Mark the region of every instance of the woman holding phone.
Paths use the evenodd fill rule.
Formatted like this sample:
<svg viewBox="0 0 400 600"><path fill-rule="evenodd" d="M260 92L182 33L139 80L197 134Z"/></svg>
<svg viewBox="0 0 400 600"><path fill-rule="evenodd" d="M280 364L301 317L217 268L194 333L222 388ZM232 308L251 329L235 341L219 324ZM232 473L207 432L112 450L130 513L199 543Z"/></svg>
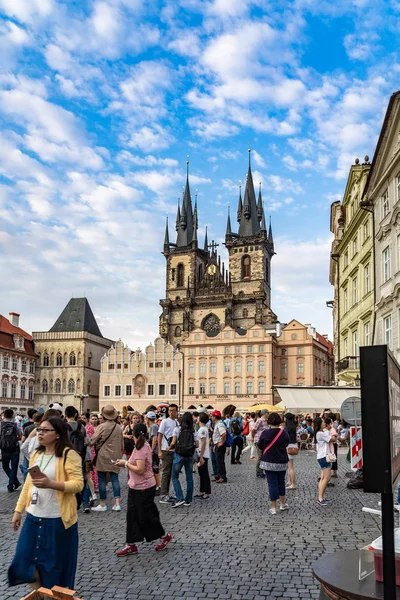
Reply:
<svg viewBox="0 0 400 600"><path fill-rule="evenodd" d="M128 468L128 482L129 488L127 510L126 543L124 547L116 553L119 558L138 553L137 543L145 540L149 542L159 539L161 540L155 547L156 552L164 550L172 539L171 534L165 535L165 531L160 521L158 508L155 503L156 483L152 466L152 449L146 440L147 428L143 423L137 423L133 428L135 447L129 460L116 460L116 466Z"/></svg>
<svg viewBox="0 0 400 600"><path fill-rule="evenodd" d="M17 531L21 524L23 511L28 512L17 543L15 555L8 571L9 586L30 583L34 589L43 586L49 589L56 585L73 589L77 563L78 546L77 505L75 494L83 490L82 458L73 450L69 441L67 424L59 417L49 417L36 429L39 445L30 460L28 475L18 501L12 520L13 529Z"/></svg>

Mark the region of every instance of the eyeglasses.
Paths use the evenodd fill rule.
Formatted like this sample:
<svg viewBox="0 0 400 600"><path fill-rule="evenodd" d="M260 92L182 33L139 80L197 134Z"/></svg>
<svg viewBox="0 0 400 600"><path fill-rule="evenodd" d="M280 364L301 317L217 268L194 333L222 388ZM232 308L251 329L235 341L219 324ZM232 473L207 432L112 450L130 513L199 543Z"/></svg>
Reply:
<svg viewBox="0 0 400 600"><path fill-rule="evenodd" d="M40 427L35 430L39 433L46 433L51 432L56 430L54 429L40 428Z"/></svg>

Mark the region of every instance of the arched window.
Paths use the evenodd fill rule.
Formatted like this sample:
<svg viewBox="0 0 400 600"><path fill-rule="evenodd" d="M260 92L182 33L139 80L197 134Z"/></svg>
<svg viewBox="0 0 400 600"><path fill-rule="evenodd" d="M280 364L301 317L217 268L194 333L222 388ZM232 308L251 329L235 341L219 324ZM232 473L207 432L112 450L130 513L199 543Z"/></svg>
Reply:
<svg viewBox="0 0 400 600"><path fill-rule="evenodd" d="M81 365L81 352L78 352L78 359L77 364L80 365Z"/></svg>
<svg viewBox="0 0 400 600"><path fill-rule="evenodd" d="M90 352L88 356L88 367L90 368L92 364L92 353Z"/></svg>
<svg viewBox="0 0 400 600"><path fill-rule="evenodd" d="M183 287L184 285L184 265L181 263L179 263L177 269L177 287Z"/></svg>
<svg viewBox="0 0 400 600"><path fill-rule="evenodd" d="M80 390L81 386L81 382L79 378L77 380L77 385L76 385L78 393Z"/></svg>
<svg viewBox="0 0 400 600"><path fill-rule="evenodd" d="M203 273L203 266L200 264L198 268L198 282L200 283L202 279Z"/></svg>
<svg viewBox="0 0 400 600"><path fill-rule="evenodd" d="M90 395L91 391L91 381L90 379L87 383L87 394Z"/></svg>
<svg viewBox="0 0 400 600"><path fill-rule="evenodd" d="M180 326L176 326L175 331L175 337L180 337L181 335L181 328Z"/></svg>
<svg viewBox="0 0 400 600"><path fill-rule="evenodd" d="M43 366L49 366L49 356L46 352L43 356Z"/></svg>
<svg viewBox="0 0 400 600"><path fill-rule="evenodd" d="M61 382L58 378L55 382L55 393L61 393Z"/></svg>
<svg viewBox="0 0 400 600"><path fill-rule="evenodd" d="M249 309L245 308L243 310L243 318L247 318L248 316L248 310Z"/></svg>
<svg viewBox="0 0 400 600"><path fill-rule="evenodd" d="M71 366L75 366L76 364L76 357L74 352L71 352L69 358L69 365Z"/></svg>
<svg viewBox="0 0 400 600"><path fill-rule="evenodd" d="M62 366L62 357L61 353L57 353L56 358L56 366Z"/></svg>
<svg viewBox="0 0 400 600"><path fill-rule="evenodd" d="M44 379L42 383L42 393L48 393L48 383L46 379Z"/></svg>
<svg viewBox="0 0 400 600"><path fill-rule="evenodd" d="M74 393L75 391L75 383L73 379L70 379L68 383L68 393Z"/></svg>
<svg viewBox="0 0 400 600"><path fill-rule="evenodd" d="M49 388L50 394L53 390L53 381L51 378Z"/></svg>
<svg viewBox="0 0 400 600"><path fill-rule="evenodd" d="M246 255L242 257L242 279L248 279L250 278L251 268L251 261L250 256Z"/></svg>
<svg viewBox="0 0 400 600"><path fill-rule="evenodd" d="M50 356L50 365L53 366L54 366L54 353L52 352Z"/></svg>

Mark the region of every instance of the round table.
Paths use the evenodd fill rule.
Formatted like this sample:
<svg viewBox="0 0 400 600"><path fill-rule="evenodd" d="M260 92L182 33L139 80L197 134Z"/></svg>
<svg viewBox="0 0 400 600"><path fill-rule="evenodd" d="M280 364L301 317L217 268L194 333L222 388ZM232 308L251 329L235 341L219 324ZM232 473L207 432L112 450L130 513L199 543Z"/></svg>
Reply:
<svg viewBox="0 0 400 600"><path fill-rule="evenodd" d="M321 589L326 598L333 600L368 600L373 599L380 600L384 600L383 589L383 584L376 581L374 572L359 582L359 550L353 550L351 551L340 551L326 555L319 559L313 566L313 573L315 577L321 584ZM396 587L396 599L400 600L400 587Z"/></svg>

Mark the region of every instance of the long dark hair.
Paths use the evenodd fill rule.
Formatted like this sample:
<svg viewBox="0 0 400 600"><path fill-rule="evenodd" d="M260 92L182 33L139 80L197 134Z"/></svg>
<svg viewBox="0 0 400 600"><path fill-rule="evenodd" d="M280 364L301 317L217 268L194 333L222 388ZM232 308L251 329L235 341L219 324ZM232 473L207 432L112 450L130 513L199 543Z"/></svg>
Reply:
<svg viewBox="0 0 400 600"><path fill-rule="evenodd" d="M319 431L321 431L322 427L323 419L320 417L316 417L314 421L314 439L316 439L316 436Z"/></svg>
<svg viewBox="0 0 400 600"><path fill-rule="evenodd" d="M194 424L192 414L189 412L185 412L182 417L181 424L181 429L184 430L189 430L193 431L194 429Z"/></svg>
<svg viewBox="0 0 400 600"><path fill-rule="evenodd" d="M51 416L46 419L43 419L42 424L44 422L48 422L59 436L55 443L55 448L54 452L56 457L62 457L65 449L68 448L74 449L69 439L68 432L68 426L66 422L60 417ZM37 450L39 452L45 452L46 447L40 444Z"/></svg>
<svg viewBox="0 0 400 600"><path fill-rule="evenodd" d="M288 433L293 432L293 431L296 432L296 427L294 419L294 415L291 413L286 413L285 416L286 429Z"/></svg>
<svg viewBox="0 0 400 600"><path fill-rule="evenodd" d="M134 425L133 430L133 434L136 439L135 444L135 449L140 450L144 445L146 441L147 429L146 425L143 423L138 423Z"/></svg>

